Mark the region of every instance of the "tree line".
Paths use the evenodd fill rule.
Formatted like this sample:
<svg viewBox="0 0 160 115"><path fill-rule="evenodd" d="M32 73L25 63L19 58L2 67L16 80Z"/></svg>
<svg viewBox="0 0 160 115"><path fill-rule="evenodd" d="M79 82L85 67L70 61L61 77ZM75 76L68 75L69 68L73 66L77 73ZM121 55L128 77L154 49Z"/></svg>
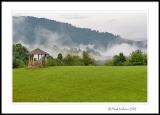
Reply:
<svg viewBox="0 0 160 115"><path fill-rule="evenodd" d="M124 54L122 52L117 55L113 56L113 58L109 60L108 59L105 65L120 66L130 66L143 65L147 65L147 54L142 52L141 50L135 50L137 51L133 51L130 55L131 56L126 57L128 56L124 56Z"/></svg>
<svg viewBox="0 0 160 115"><path fill-rule="evenodd" d="M89 55L90 54L86 51L83 51L82 54L82 56L68 54L65 56L64 56L60 53L58 54L56 58L51 57L53 56L48 56L47 58L48 62L48 66L88 66L92 65L96 66L97 65L95 59ZM107 62L103 65L110 66L130 66L143 65L147 65L147 54L142 52L141 50L135 50L137 51L133 51L128 57L123 54L122 52L117 55L113 56L112 59L105 61ZM13 44L13 68L15 68L26 67L28 62L28 58L29 52L26 47L22 46L22 44Z"/></svg>
<svg viewBox="0 0 160 115"><path fill-rule="evenodd" d="M95 60L90 56L88 52L84 51L83 50L82 57L75 55L67 54L64 58L63 56L60 52L57 56L57 58L54 58L50 56L48 58L48 66L84 66L95 65Z"/></svg>
<svg viewBox="0 0 160 115"><path fill-rule="evenodd" d="M95 65L95 61L94 58L91 57L88 52L84 51L83 52L81 58L80 56L68 54L64 57L63 56L61 53L58 54L56 58L54 58L51 56L47 56L47 63L48 61L47 65L50 66L77 66L75 65L79 66L82 65L84 66ZM29 52L26 47L22 46L22 44L13 44L13 68L19 68L27 66L28 60Z"/></svg>

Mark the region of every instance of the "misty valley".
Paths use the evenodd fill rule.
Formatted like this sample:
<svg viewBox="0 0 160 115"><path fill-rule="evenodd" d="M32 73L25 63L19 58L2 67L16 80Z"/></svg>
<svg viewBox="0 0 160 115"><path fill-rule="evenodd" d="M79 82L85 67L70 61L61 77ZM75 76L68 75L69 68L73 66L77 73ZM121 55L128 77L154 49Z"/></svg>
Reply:
<svg viewBox="0 0 160 115"><path fill-rule="evenodd" d="M95 63L99 65L104 65L106 62L106 60L111 60L114 56L120 54L118 53L122 53L126 56L130 56L133 51L140 50L144 53L147 53L147 40L137 41L130 40L126 38L123 38L119 35L115 35L111 33L107 32L101 32L87 28L82 28L74 26L70 24L44 18L40 18L28 16L18 16L20 17L13 16L13 44L20 43L23 45L30 51L37 48L43 49L43 50L48 52L55 59L60 52L64 57L68 55L69 54L79 56L82 58L83 51L85 51L89 53L89 55L95 59Z"/></svg>

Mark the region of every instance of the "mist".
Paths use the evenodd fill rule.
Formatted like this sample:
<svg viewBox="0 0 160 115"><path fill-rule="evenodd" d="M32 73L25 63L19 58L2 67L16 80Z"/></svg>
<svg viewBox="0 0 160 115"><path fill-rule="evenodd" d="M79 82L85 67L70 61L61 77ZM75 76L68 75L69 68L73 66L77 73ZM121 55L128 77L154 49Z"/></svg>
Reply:
<svg viewBox="0 0 160 115"><path fill-rule="evenodd" d="M13 35L13 36L16 35L16 39L17 40L13 39L13 43L21 43L30 51L36 48L39 48L49 53L52 57L56 58L58 54L58 53L62 53L64 57L65 56L68 54L82 56L82 52L85 51L89 52L90 55L96 60L106 60L111 58L115 55L120 54L118 53L122 52L125 54L123 55L129 56L131 52L135 51L135 50L139 49L145 52L146 52L146 49L144 48L140 48L133 44L122 43L116 44L109 44L108 47L103 47L105 46L98 45L95 43L82 44L81 42L80 44L73 42L73 41L70 36L71 35L64 33L66 32L57 33L59 32L54 32L42 27L38 27L34 29L33 34L34 32L34 36L30 35L27 36L32 36L34 39L33 38L31 42L29 40L31 39L26 38L26 35L22 33L25 31L29 31L26 25L24 16L15 20L13 20L13 22L16 27L20 26L22 28L14 28Z"/></svg>
<svg viewBox="0 0 160 115"><path fill-rule="evenodd" d="M145 51L145 49L138 48L137 46L132 45L124 43L121 44L111 45L109 47L105 48L106 47L97 46L94 44L87 44L89 45L81 44L77 44L72 41L68 35L67 38L65 34L54 33L48 30L44 29L36 29L34 32L36 33L35 40L32 44L28 44L21 40L20 41L14 43L21 43L29 49L30 51L36 48L39 48L47 52L52 56L55 58L57 57L58 53L62 53L64 56L68 54L79 55L80 57L83 51L88 51L92 57L96 59L97 60L104 60L108 59L121 52L125 53L124 54L124 55L129 56L131 52L132 52L138 49ZM19 38L24 38L24 36L19 36ZM64 38L65 35L65 40Z"/></svg>

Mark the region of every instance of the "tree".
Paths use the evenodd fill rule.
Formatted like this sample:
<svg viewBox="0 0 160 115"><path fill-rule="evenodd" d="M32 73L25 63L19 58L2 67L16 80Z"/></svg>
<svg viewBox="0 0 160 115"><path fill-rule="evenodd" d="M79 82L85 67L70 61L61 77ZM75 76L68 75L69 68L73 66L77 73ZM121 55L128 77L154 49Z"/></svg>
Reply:
<svg viewBox="0 0 160 115"><path fill-rule="evenodd" d="M119 65L119 56L117 55L116 54L113 58L113 65Z"/></svg>
<svg viewBox="0 0 160 115"><path fill-rule="evenodd" d="M76 55L71 55L69 54L63 59L64 65L74 66L72 65L78 65L76 66L80 65L84 65L83 61L80 57Z"/></svg>
<svg viewBox="0 0 160 115"><path fill-rule="evenodd" d="M63 57L61 53L59 53L56 60L57 64L57 66L62 66L63 64Z"/></svg>
<svg viewBox="0 0 160 115"><path fill-rule="evenodd" d="M52 56L47 56L47 65L50 66L56 66L57 64L56 58L55 60Z"/></svg>
<svg viewBox="0 0 160 115"><path fill-rule="evenodd" d="M25 67L25 64L22 60L14 58L13 61L13 68L16 68Z"/></svg>
<svg viewBox="0 0 160 115"><path fill-rule="evenodd" d="M123 64L126 60L126 58L123 53L119 53L120 63Z"/></svg>
<svg viewBox="0 0 160 115"><path fill-rule="evenodd" d="M13 68L23 67L27 65L28 61L28 53L29 53L26 47L25 47L20 44L13 44Z"/></svg>
<svg viewBox="0 0 160 115"><path fill-rule="evenodd" d="M141 50L137 50L133 52L132 51L130 61L132 65L144 65L144 56Z"/></svg>
<svg viewBox="0 0 160 115"><path fill-rule="evenodd" d="M119 55L115 55L113 58L113 65L124 65L124 64L126 60L126 57L122 54L124 53L119 53Z"/></svg>
<svg viewBox="0 0 160 115"><path fill-rule="evenodd" d="M57 57L57 59L62 60L63 58L62 54L60 52Z"/></svg>
<svg viewBox="0 0 160 115"><path fill-rule="evenodd" d="M73 65L73 59L71 55L69 53L64 59L64 60L65 65Z"/></svg>
<svg viewBox="0 0 160 115"><path fill-rule="evenodd" d="M72 57L73 59L73 64L76 65L80 65L78 66L83 65L84 65L83 60L78 56L74 56Z"/></svg>
<svg viewBox="0 0 160 115"><path fill-rule="evenodd" d="M147 54L144 53L143 56L143 61L144 65L147 65Z"/></svg>
<svg viewBox="0 0 160 115"><path fill-rule="evenodd" d="M125 66L131 66L132 65L130 61L130 57L126 57L126 61L124 63Z"/></svg>
<svg viewBox="0 0 160 115"><path fill-rule="evenodd" d="M90 57L89 53L85 51L83 51L83 59L84 65L94 65L95 63L94 59Z"/></svg>

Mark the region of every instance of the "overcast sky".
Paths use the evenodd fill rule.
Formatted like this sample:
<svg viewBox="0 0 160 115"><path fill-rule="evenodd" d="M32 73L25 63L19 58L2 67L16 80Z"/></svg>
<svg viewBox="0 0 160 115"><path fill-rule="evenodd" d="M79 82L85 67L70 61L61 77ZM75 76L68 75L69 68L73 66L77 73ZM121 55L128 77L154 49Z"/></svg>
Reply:
<svg viewBox="0 0 160 115"><path fill-rule="evenodd" d="M75 26L89 28L100 31L101 32L109 32L114 34L119 35L124 38L134 40L142 40L147 39L147 14L143 13L97 13L99 14L91 13L90 14L84 13L83 14L77 13L79 14L68 13L62 14L64 13L57 13L49 14L45 13L45 14L38 13L36 14L14 14L17 16L28 16L41 17L55 20L69 23Z"/></svg>

